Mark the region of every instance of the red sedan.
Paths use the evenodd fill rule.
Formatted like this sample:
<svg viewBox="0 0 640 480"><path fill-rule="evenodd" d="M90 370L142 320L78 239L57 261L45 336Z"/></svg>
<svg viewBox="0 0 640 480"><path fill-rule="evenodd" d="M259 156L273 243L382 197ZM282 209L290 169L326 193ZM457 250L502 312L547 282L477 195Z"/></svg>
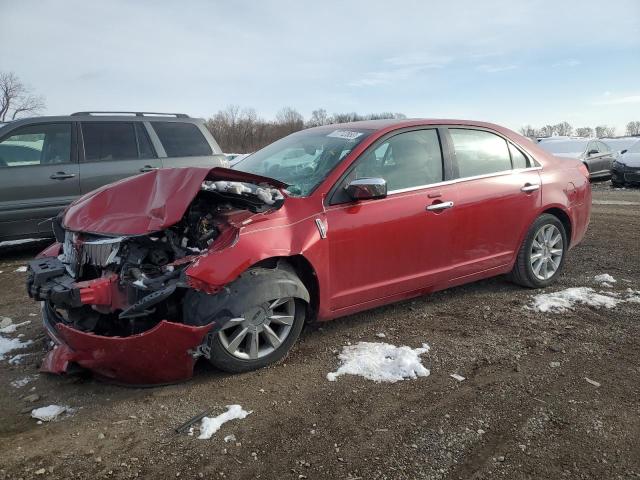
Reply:
<svg viewBox="0 0 640 480"><path fill-rule="evenodd" d="M43 370L61 374L73 363L114 381L132 384L170 383L190 377L197 357L205 357L218 368L232 372L249 371L283 359L307 321L322 321L504 273L524 287L543 288L557 279L570 248L582 241L590 219L591 192L586 169L580 161L557 159L516 133L493 124L453 120L382 120L318 127L293 134L245 158L235 170L191 168L154 171L98 189L77 200L53 224L58 241L30 263L28 295L43 302L44 324L55 345L43 362Z"/></svg>

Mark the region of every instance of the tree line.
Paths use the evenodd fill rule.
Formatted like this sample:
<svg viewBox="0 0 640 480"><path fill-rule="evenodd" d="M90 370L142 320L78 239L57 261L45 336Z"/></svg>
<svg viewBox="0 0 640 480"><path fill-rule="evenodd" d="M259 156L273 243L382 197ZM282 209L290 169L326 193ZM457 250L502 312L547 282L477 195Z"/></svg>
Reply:
<svg viewBox="0 0 640 480"><path fill-rule="evenodd" d="M537 128L530 125L526 125L520 128L520 133L525 136L532 138L559 136L574 136L587 138L591 137L604 138L616 137L616 128L605 125L599 125L594 128L590 127L579 127L574 129L568 122L565 121L554 125L550 124ZM640 136L640 121L630 121L626 126L626 130L625 134L628 136Z"/></svg>
<svg viewBox="0 0 640 480"><path fill-rule="evenodd" d="M284 107L277 113L274 120L266 120L259 117L253 108L241 108L236 105L231 105L217 113L206 121L206 125L224 152L246 153L255 151L287 135L305 128L356 121L395 118L406 118L405 114L386 112L363 115L353 112L328 114L326 110L321 108L313 111L308 121L296 109L289 107Z"/></svg>

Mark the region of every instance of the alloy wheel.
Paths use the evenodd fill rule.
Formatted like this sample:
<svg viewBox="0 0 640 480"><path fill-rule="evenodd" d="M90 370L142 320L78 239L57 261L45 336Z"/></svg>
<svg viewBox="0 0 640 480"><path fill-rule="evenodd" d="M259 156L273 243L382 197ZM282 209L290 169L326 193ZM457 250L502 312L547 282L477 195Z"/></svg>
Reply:
<svg viewBox="0 0 640 480"><path fill-rule="evenodd" d="M555 225L549 224L545 224L536 232L531 246L530 259L530 264L534 275L540 280L547 280L553 276L559 268L561 263L564 250L562 235L559 229Z"/></svg>
<svg viewBox="0 0 640 480"><path fill-rule="evenodd" d="M256 360L264 357L275 351L284 341L291 331L295 318L295 298L288 297L273 300L250 308L240 317L230 319L218 333L219 340L227 352L233 356L245 360Z"/></svg>

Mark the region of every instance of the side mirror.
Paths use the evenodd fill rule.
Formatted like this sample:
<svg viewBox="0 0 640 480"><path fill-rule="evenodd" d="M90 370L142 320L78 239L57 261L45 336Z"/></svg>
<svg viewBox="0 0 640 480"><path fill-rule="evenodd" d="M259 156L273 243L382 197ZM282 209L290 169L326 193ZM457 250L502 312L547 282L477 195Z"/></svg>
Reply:
<svg viewBox="0 0 640 480"><path fill-rule="evenodd" d="M346 191L350 198L355 201L362 200L386 198L387 192L387 185L386 180L379 178L362 178L351 181L346 187Z"/></svg>
<svg viewBox="0 0 640 480"><path fill-rule="evenodd" d="M620 151L620 154L625 154L628 150L629 149L624 149Z"/></svg>
<svg viewBox="0 0 640 480"><path fill-rule="evenodd" d="M594 155L599 153L598 150L592 149L587 152L587 156L589 156Z"/></svg>

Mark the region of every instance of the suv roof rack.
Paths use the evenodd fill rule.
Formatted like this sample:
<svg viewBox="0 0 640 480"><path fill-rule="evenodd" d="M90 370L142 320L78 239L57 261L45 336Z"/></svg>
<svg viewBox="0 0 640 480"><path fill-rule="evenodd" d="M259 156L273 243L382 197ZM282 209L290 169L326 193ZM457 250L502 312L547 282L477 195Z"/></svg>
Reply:
<svg viewBox="0 0 640 480"><path fill-rule="evenodd" d="M80 112L76 112L71 114L71 116L94 115L128 115L141 116L173 116L177 118L190 118L187 114L179 113L173 113L151 112L141 112L119 111L84 111Z"/></svg>

